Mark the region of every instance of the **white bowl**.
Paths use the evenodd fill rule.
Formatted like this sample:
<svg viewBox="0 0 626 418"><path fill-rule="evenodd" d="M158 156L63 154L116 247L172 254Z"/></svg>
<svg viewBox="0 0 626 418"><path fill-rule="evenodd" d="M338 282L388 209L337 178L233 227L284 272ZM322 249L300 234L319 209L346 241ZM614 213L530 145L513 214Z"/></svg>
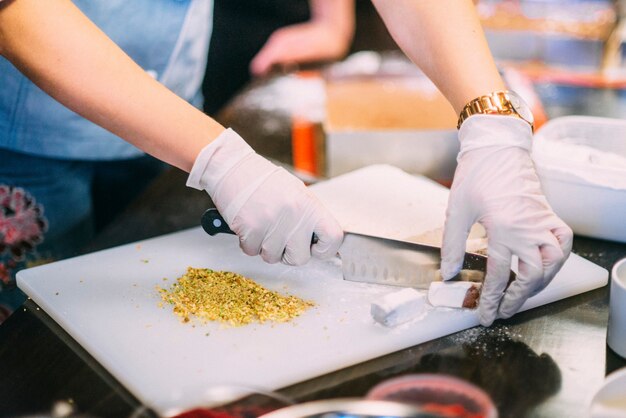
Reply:
<svg viewBox="0 0 626 418"><path fill-rule="evenodd" d="M573 230L576 234L615 241L626 242L626 120L584 116L567 116L550 120L535 135L533 147L533 158L546 196L553 209Z"/></svg>
<svg viewBox="0 0 626 418"><path fill-rule="evenodd" d="M622 368L610 374L605 380L601 388L594 396L591 403L588 416L592 418L623 418L626 414L626 368Z"/></svg>

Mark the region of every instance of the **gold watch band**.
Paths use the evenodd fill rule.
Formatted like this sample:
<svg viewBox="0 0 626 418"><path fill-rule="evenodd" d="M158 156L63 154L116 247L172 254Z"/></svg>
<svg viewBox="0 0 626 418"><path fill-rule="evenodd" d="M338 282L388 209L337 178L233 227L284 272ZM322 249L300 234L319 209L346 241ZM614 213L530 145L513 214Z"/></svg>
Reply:
<svg viewBox="0 0 626 418"><path fill-rule="evenodd" d="M466 104L460 113L457 125L458 130L464 121L471 116L477 114L497 114L511 116L516 116L530 124L532 130L534 127L532 117L528 108L527 112L529 116L525 117L521 115L513 102L513 97L515 98L517 106L527 106L522 99L513 92L506 90L501 91L496 91L486 95L475 98Z"/></svg>

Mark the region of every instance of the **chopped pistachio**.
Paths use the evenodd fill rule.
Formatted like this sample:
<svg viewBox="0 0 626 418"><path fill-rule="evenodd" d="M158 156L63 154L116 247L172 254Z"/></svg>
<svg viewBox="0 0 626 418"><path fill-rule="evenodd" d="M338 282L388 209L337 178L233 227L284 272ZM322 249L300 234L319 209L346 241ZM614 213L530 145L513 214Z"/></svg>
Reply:
<svg viewBox="0 0 626 418"><path fill-rule="evenodd" d="M250 279L232 272L189 267L186 273L173 284L170 289L157 288L163 301L172 305L174 313L179 316L183 322L188 322L193 318L205 323L211 321L216 321L237 326L245 325L254 322L262 323L267 321L286 322L298 316L315 304L291 295L283 295L267 289Z"/></svg>

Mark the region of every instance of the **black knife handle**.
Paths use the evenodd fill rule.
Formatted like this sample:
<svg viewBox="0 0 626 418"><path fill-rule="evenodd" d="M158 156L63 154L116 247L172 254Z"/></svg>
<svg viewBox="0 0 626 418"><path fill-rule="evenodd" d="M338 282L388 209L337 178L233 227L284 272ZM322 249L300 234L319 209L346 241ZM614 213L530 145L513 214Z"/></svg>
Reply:
<svg viewBox="0 0 626 418"><path fill-rule="evenodd" d="M235 231L232 231L222 216L216 208L210 208L205 211L201 218L201 225L205 232L212 236L221 233L226 233L235 235Z"/></svg>
<svg viewBox="0 0 626 418"><path fill-rule="evenodd" d="M203 214L201 218L201 225L205 232L211 236L215 235L219 233L226 233L236 235L235 231L232 231L222 216L216 208L208 208ZM311 241L311 245L317 243L318 239L317 235L313 233Z"/></svg>

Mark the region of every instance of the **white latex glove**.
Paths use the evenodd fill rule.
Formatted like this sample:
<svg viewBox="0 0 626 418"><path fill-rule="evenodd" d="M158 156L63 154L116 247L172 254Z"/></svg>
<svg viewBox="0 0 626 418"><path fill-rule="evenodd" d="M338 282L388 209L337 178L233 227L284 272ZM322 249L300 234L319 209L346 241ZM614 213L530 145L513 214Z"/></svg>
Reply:
<svg viewBox="0 0 626 418"><path fill-rule="evenodd" d="M443 240L441 273L444 279L450 279L461 270L469 230L475 222L481 223L487 232L488 244L487 272L479 305L479 317L482 325L489 326L497 318L507 318L515 314L526 300L546 287L565 262L571 250L573 234L570 228L554 214L544 195L530 155L532 134L529 124L519 118L499 115L474 115L462 124L459 135L461 149L449 199ZM512 256L518 256L518 275L516 280L507 288Z"/></svg>
<svg viewBox="0 0 626 418"><path fill-rule="evenodd" d="M233 130L228 129L200 152L189 175L187 185L200 190L206 190L231 229L239 236L241 249L248 255L259 255L268 263L282 262L291 265L305 264L312 256L323 259L335 256L342 241L343 233L339 224L299 179L260 156ZM318 237L317 243L310 245L313 233Z"/></svg>

